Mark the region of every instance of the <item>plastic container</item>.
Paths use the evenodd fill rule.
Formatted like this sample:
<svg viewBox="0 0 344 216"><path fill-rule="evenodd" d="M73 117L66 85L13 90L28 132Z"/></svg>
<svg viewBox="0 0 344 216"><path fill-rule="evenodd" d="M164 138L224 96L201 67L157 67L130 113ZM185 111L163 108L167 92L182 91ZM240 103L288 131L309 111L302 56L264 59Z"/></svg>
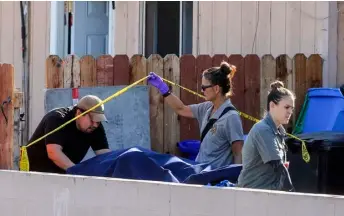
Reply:
<svg viewBox="0 0 344 216"><path fill-rule="evenodd" d="M333 194L338 195L344 195L344 173L341 165L344 164L344 133L330 132L319 132L315 133L301 134L297 136L306 141L307 147L310 154L310 162L308 163L302 160L300 143L290 138L287 142L290 150L287 157L290 163L289 166L289 171L292 182L295 188L296 192L311 193Z"/></svg>
<svg viewBox="0 0 344 216"><path fill-rule="evenodd" d="M179 142L177 145L180 151L187 156L187 158L191 160L195 160L196 157L199 151L200 145L200 141L198 140L186 140Z"/></svg>
<svg viewBox="0 0 344 216"><path fill-rule="evenodd" d="M342 93L339 88L312 88L308 90L308 95L309 99L307 107L305 114L302 133L316 132L323 131L327 131L344 132L344 97Z"/></svg>

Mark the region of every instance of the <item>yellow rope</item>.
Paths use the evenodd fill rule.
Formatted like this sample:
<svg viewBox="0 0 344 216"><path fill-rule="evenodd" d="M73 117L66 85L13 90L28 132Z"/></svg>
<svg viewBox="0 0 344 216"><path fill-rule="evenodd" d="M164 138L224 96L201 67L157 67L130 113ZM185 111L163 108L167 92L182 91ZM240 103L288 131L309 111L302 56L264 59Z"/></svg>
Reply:
<svg viewBox="0 0 344 216"><path fill-rule="evenodd" d="M134 86L140 83L149 77L147 76L125 87L107 98L100 103L96 105L82 113L53 130L49 132L43 136L37 139L25 146L21 146L20 157L20 161L19 166L21 171L29 171L29 161L27 153L27 148L59 130L75 120L91 111L112 99L122 94ZM290 136L302 142L302 156L304 160L308 163L310 159L310 157L306 147L304 141L298 138L293 135L286 133ZM164 81L173 85L180 87L180 88L189 92L202 98L206 98L202 95L201 95L196 92L182 86L166 79L162 78ZM259 120L245 113L238 111L241 116L255 122L258 122Z"/></svg>
<svg viewBox="0 0 344 216"><path fill-rule="evenodd" d="M307 150L305 143L305 141L291 134L287 133L285 133L289 136L301 142L302 148L302 156L304 161L308 163L310 160L310 156ZM202 95L196 92L179 85L173 82L166 79L162 78L164 81L171 84L181 88L195 95L204 99L205 97ZM238 111L239 114L245 118L255 122L259 122L260 120L249 115L240 111Z"/></svg>
<svg viewBox="0 0 344 216"><path fill-rule="evenodd" d="M145 77L129 85L110 96L98 104L89 109L70 120L53 130L49 132L43 136L30 143L26 146L22 146L21 148L20 163L20 170L25 171L29 171L29 161L27 153L27 148L32 145L38 142L51 134L52 134L61 129L67 125L80 117L84 115L112 99L122 94L134 86L138 84L148 78L148 76Z"/></svg>

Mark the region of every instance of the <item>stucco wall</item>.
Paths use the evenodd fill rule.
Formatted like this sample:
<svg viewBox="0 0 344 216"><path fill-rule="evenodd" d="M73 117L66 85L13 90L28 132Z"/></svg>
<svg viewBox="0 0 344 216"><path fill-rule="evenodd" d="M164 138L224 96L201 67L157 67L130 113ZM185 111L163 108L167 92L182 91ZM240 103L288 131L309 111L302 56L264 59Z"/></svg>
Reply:
<svg viewBox="0 0 344 216"><path fill-rule="evenodd" d="M72 216L76 215L91 216L97 215L106 216L120 215L133 216L213 216L217 215L240 216L274 216L278 215L289 216L344 216L344 197L297 194L277 192L253 191L241 189L221 188L207 188L200 186L190 186L164 183L85 177L76 177L51 174L27 173L12 171L0 171L0 201L1 215L51 216Z"/></svg>

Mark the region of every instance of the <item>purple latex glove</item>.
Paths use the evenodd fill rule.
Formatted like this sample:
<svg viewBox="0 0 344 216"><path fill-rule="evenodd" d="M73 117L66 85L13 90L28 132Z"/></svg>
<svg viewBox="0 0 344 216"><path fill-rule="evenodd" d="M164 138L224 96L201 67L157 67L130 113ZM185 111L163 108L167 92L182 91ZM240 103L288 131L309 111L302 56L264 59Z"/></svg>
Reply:
<svg viewBox="0 0 344 216"><path fill-rule="evenodd" d="M149 84L155 87L159 90L162 95L168 92L169 91L169 87L167 85L158 75L153 72L150 72L149 75L148 80L147 78L148 84Z"/></svg>

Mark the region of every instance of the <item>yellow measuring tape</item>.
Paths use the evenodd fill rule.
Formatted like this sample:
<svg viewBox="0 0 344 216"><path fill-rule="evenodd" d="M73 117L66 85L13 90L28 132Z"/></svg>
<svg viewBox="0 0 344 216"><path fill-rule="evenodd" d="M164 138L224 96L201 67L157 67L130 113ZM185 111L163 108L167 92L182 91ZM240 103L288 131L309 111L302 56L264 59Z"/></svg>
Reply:
<svg viewBox="0 0 344 216"><path fill-rule="evenodd" d="M27 148L43 139L51 134L56 132L75 120L91 111L112 99L122 94L134 86L140 83L149 77L147 76L125 87L107 98L100 103L96 105L82 113L70 120L53 130L49 132L43 136L39 138L25 146L21 146L20 157L20 161L19 166L21 171L29 171L29 161L27 153ZM294 136L295 135L287 134L297 140L301 141L302 145L302 156L304 160L308 163L310 159L310 157L306 147L304 141ZM189 92L202 98L206 98L202 95L198 94L198 93L186 88L166 79L162 78L166 82L179 87ZM240 115L246 118L255 122L258 122L259 120L249 115L242 112L238 111Z"/></svg>
<svg viewBox="0 0 344 216"><path fill-rule="evenodd" d="M301 139L291 134L287 133L285 133L289 136L301 142L302 148L302 157L304 161L308 163L310 160L310 156L308 152L304 141ZM196 92L179 85L173 82L166 79L162 78L164 81L171 84L179 87L191 93L204 99L206 98L202 95ZM240 111L238 111L239 114L245 118L255 122L259 122L259 120L258 119L251 116L247 114Z"/></svg>
<svg viewBox="0 0 344 216"><path fill-rule="evenodd" d="M20 161L19 166L21 171L29 171L29 161L27 153L27 148L32 145L43 139L53 133L54 133L80 117L84 115L112 99L127 91L127 90L143 81L149 77L147 76L129 85L110 96L104 100L100 103L94 106L88 110L82 113L70 120L53 130L41 137L25 146L21 146Z"/></svg>

